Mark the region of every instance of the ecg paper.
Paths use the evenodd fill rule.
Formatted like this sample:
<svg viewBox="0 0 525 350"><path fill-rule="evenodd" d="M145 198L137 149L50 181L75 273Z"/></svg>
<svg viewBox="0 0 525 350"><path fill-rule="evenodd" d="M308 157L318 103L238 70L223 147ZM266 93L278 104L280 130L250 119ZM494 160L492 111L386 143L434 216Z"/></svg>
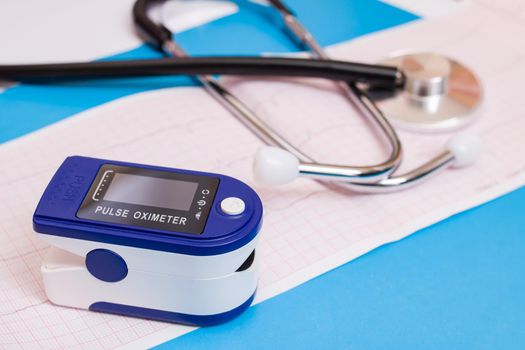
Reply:
<svg viewBox="0 0 525 350"><path fill-rule="evenodd" d="M525 183L525 111L522 105L522 79L525 75L524 6L519 2L478 1L474 7L449 17L414 23L331 48L334 57L368 62L377 60L400 47L442 52L472 66L485 84L485 101L477 121L471 128L483 137L484 150L478 163L471 167L445 171L424 184L404 192L380 195L362 195L331 189L307 179L272 189L256 186L251 177L252 155L262 143L200 88L177 88L138 94L96 108L0 147L1 178L0 183L0 345L4 349L69 348L115 348L121 346L140 348L154 345L189 331L194 328L54 306L47 301L40 277L39 267L47 248L33 233L31 221L33 211L41 194L54 172L66 156L76 154L101 158L223 173L239 178L257 189L265 205L265 218L257 251L262 266L257 302L285 291L383 244L400 239L423 227L509 191ZM333 84L314 80L265 80L227 79L229 87L279 131L312 156L325 162L364 164L384 159L387 152L382 142L350 108L347 101L336 93ZM400 132L407 160L402 170L426 160L441 150L449 135L422 135Z"/></svg>

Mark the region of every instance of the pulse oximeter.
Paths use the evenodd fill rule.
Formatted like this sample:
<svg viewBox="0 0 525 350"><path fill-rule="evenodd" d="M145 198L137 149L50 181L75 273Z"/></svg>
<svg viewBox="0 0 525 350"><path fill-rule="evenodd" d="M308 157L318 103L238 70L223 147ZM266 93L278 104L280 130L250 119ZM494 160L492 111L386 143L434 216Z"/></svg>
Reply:
<svg viewBox="0 0 525 350"><path fill-rule="evenodd" d="M45 292L53 304L116 314L201 326L222 323L238 315L252 303L257 285L257 261L255 251L263 211L260 199L253 189L239 180L224 175L119 162L75 156L66 159L51 180L38 205L33 218L34 229L43 240L51 245L41 267Z"/></svg>

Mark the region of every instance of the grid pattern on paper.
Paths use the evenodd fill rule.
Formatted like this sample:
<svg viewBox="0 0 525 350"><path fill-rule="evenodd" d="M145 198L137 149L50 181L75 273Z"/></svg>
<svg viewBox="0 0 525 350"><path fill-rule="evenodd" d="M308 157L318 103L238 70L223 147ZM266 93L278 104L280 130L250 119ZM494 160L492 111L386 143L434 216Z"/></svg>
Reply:
<svg viewBox="0 0 525 350"><path fill-rule="evenodd" d="M402 193L369 196L330 190L314 181L300 180L286 186L271 189L258 187L251 179L251 159L260 142L200 89L174 89L142 94L97 108L0 149L1 178L0 189L0 348L34 349L39 348L113 348L154 333L169 326L162 323L53 306L46 300L39 274L39 265L47 248L32 233L31 216L41 192L64 157L74 154L223 173L242 179L257 189L265 204L265 221L259 248L262 267L260 291L301 273L364 241L376 239L382 243L400 237L394 234L417 218L453 207L459 202L477 196L525 172L524 139L525 123L516 94L520 92L516 76L525 76L525 67L513 63L525 54L525 47L510 47L494 33L493 26L485 28L478 23L499 23L499 31L525 30L519 21L506 20L481 7L475 15L446 22L458 34L453 40L442 33L442 19L369 38L366 51L361 42L336 48L333 53L339 57L377 57L397 47L396 35L403 38L409 47L428 47L421 37L435 37L433 50L451 52L476 68L489 90L480 120L474 127L483 137L485 150L475 167L446 171L426 184ZM300 85L293 82L276 80L253 82L231 79L227 84L272 125L313 157L327 162L364 164L383 159L386 153L379 139L370 133L366 123L352 113L346 100L335 93L333 85L312 80ZM442 149L447 135L422 136L401 132L401 137L406 149L407 167L422 162ZM476 53L487 47L498 53L497 57L478 58Z"/></svg>

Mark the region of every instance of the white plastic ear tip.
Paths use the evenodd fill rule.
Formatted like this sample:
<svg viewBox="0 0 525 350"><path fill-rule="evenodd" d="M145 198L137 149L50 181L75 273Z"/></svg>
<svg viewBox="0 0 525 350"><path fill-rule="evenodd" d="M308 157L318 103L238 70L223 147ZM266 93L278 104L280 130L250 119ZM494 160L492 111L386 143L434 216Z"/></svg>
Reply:
<svg viewBox="0 0 525 350"><path fill-rule="evenodd" d="M254 177L257 182L264 185L281 185L292 181L299 175L299 160L291 153L280 148L267 146L259 149L255 156L253 168Z"/></svg>
<svg viewBox="0 0 525 350"><path fill-rule="evenodd" d="M478 135L467 133L461 133L451 138L448 143L447 147L450 152L454 155L454 160L453 167L461 167L468 166L472 164L476 161L480 154L482 148L482 144L481 140Z"/></svg>

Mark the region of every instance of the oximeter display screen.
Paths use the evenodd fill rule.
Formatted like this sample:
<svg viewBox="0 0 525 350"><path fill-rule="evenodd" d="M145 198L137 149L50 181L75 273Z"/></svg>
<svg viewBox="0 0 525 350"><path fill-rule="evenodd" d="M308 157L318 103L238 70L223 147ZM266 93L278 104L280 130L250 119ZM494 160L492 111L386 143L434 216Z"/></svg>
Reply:
<svg viewBox="0 0 525 350"><path fill-rule="evenodd" d="M116 173L114 176L103 197L104 200L166 208L188 211L189 210L198 187L198 183L169 179L151 177L147 176Z"/></svg>
<svg viewBox="0 0 525 350"><path fill-rule="evenodd" d="M129 225L166 231L199 234L203 232L219 182L217 178L198 175L106 164L100 169L77 214L79 218Z"/></svg>

